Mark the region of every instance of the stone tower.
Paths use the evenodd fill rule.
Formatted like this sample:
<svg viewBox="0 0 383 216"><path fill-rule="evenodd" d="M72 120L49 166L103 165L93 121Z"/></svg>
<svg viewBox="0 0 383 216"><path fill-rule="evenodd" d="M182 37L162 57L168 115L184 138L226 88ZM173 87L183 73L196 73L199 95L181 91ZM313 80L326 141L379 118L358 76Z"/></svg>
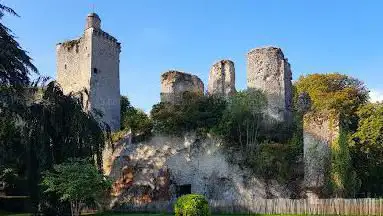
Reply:
<svg viewBox="0 0 383 216"><path fill-rule="evenodd" d="M211 69L209 74L208 87L208 94L211 95L218 95L227 97L228 96L232 95L236 92L235 87L235 70L234 63L230 60L221 60L214 64Z"/></svg>
<svg viewBox="0 0 383 216"><path fill-rule="evenodd" d="M288 62L280 48L272 47L264 47L262 48L257 48L250 51L247 56L247 87L250 88L262 90L267 96L268 102L268 113L275 119L279 121L291 121L292 97L292 73Z"/></svg>
<svg viewBox="0 0 383 216"><path fill-rule="evenodd" d="M97 14L93 13L87 15L85 29L83 35L77 39L58 43L56 47L57 67L57 80L66 95L71 92L78 92L85 89L90 93L88 98L85 94L86 108L89 111L97 111L102 112L103 116L101 120L109 125L113 131L120 129L120 92L119 69L119 65L120 43L113 37L101 29L101 20Z"/></svg>
<svg viewBox="0 0 383 216"><path fill-rule="evenodd" d="M183 93L187 92L194 93L198 95L204 95L204 85L200 78L194 75L174 70L169 70L171 71L166 72L161 75L161 102L165 102L176 103L182 99Z"/></svg>

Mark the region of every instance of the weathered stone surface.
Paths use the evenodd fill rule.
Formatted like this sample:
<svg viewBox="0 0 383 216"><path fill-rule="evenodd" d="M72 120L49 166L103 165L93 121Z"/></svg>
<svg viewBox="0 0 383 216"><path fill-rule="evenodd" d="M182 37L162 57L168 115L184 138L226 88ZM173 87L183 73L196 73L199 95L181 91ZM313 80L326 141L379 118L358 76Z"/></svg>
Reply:
<svg viewBox="0 0 383 216"><path fill-rule="evenodd" d="M144 142L137 144L126 144L120 152L118 157L114 160L112 170L109 175L112 179L116 180L115 188L119 191L113 202L114 205L126 203L139 203L146 199L147 202L156 201L162 199L174 199L177 195L177 188L182 185L191 185L191 193L204 194L208 199L223 200L245 200L250 201L256 198L264 198L267 196L264 182L258 178L249 170L230 163L222 149L221 143L217 140L213 139L208 139L203 142L197 139L196 134L189 134L182 138L170 137L154 137L149 141ZM287 188L280 185L275 181L271 181L270 187L270 191L273 196L280 197L289 197L290 192ZM137 201L137 196L142 198ZM151 197L145 197L147 193Z"/></svg>
<svg viewBox="0 0 383 216"><path fill-rule="evenodd" d="M120 45L115 38L100 29L101 21L97 14L91 13L87 18L86 28L83 35L78 39L57 44L56 48L57 60L57 81L62 87L65 94L72 92L78 92L87 89L89 93L89 99L85 94L85 102L87 105L87 110L97 110L103 113L102 121L106 122L110 126L112 130L116 130L120 128L120 92L119 69L119 63Z"/></svg>
<svg viewBox="0 0 383 216"><path fill-rule="evenodd" d="M209 74L208 87L208 94L213 95L225 96L226 97L232 95L236 92L235 85L235 70L234 63L230 60L221 60L214 64L211 69Z"/></svg>
<svg viewBox="0 0 383 216"><path fill-rule="evenodd" d="M339 117L329 112L312 113L308 112L304 117L303 133L304 143L304 154L305 172L304 179L305 187L313 192L312 196L319 191L324 186L326 179L326 170L328 170L330 165L331 145L339 138Z"/></svg>
<svg viewBox="0 0 383 216"><path fill-rule="evenodd" d="M202 95L204 94L204 85L200 78L194 75L178 71L171 70L171 71L166 72L161 75L161 102L168 102L175 103L182 99L183 93L187 92L194 93Z"/></svg>
<svg viewBox="0 0 383 216"><path fill-rule="evenodd" d="M284 57L282 50L280 48L272 47L265 47L263 48L257 48L250 51L247 56L247 87L257 89L264 91L268 99L268 113L278 121L287 121L291 119L292 91L292 74L289 63Z"/></svg>

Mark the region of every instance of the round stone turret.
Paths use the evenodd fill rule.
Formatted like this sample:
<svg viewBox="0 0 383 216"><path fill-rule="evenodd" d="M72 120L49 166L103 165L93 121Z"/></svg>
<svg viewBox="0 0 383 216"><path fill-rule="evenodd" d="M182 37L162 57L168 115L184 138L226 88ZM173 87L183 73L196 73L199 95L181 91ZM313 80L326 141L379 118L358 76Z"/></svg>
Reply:
<svg viewBox="0 0 383 216"><path fill-rule="evenodd" d="M99 16L95 13L92 13L88 14L88 15L86 19L86 24L85 29L91 28L100 29L101 27L101 20Z"/></svg>
<svg viewBox="0 0 383 216"><path fill-rule="evenodd" d="M263 47L261 48L257 48L250 51L247 56L247 87L250 88L262 90L266 94L268 101L268 110L270 115L276 119L282 121L289 121L291 117L292 89L292 74L290 66L281 49L277 47Z"/></svg>
<svg viewBox="0 0 383 216"><path fill-rule="evenodd" d="M209 74L208 87L208 94L210 95L214 95L225 96L225 97L233 95L236 92L235 87L235 72L234 63L230 60L221 60L217 62L216 62L212 67Z"/></svg>

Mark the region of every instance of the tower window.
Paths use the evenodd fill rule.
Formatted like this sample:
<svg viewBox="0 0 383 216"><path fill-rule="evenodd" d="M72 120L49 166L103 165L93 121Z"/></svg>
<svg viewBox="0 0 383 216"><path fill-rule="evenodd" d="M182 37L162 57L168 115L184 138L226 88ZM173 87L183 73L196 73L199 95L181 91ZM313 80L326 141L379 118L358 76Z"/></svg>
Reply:
<svg viewBox="0 0 383 216"><path fill-rule="evenodd" d="M65 63L64 68L67 69L67 65Z"/></svg>
<svg viewBox="0 0 383 216"><path fill-rule="evenodd" d="M98 73L98 69L97 68L93 68L93 71L96 75Z"/></svg>

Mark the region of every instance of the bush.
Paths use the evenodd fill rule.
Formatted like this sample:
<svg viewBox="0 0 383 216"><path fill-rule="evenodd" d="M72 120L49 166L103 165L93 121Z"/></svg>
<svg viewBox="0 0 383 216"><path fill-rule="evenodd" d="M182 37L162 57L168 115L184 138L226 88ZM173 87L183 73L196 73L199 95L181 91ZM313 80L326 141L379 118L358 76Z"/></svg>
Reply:
<svg viewBox="0 0 383 216"><path fill-rule="evenodd" d="M184 195L177 199L177 201L175 205L175 215L178 216L207 216L211 215L209 209L208 203L204 196L196 194L187 194L189 195Z"/></svg>
<svg viewBox="0 0 383 216"><path fill-rule="evenodd" d="M2 196L4 197L0 197L0 209L5 211L14 212L30 212L31 210L31 201L29 197L25 196ZM0 214L1 216L1 211Z"/></svg>

